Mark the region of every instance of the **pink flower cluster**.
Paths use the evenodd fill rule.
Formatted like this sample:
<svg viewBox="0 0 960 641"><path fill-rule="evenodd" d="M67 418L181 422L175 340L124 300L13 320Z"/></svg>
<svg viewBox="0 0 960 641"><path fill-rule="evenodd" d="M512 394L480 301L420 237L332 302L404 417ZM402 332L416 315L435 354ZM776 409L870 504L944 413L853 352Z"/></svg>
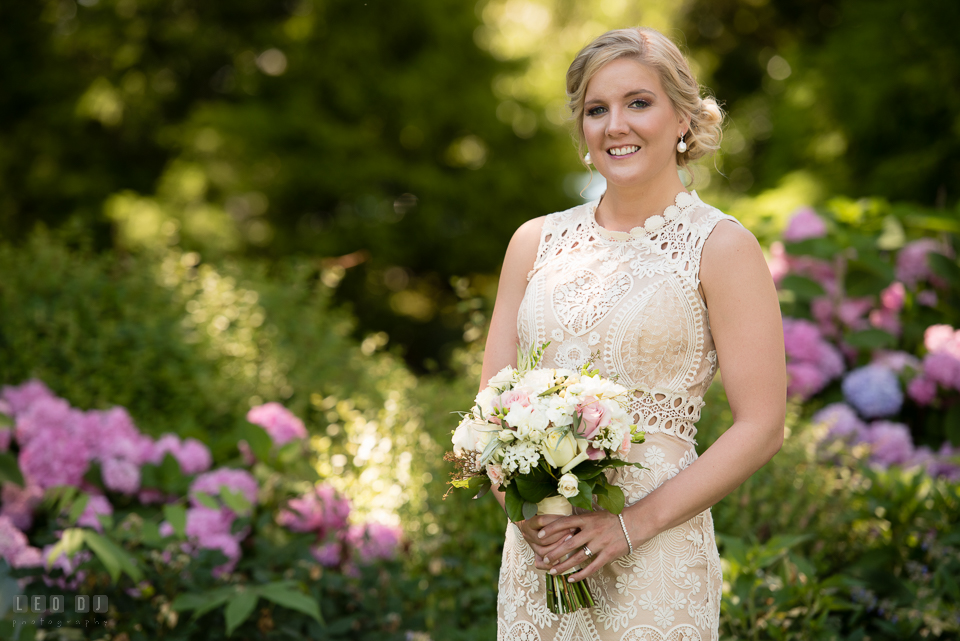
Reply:
<svg viewBox="0 0 960 641"><path fill-rule="evenodd" d="M281 511L276 519L279 524L295 532L316 534L316 543L310 549L317 562L326 567L344 567L349 573L355 570L351 564L354 559L364 564L379 559L388 559L393 557L400 539L400 529L376 523L355 524L347 526L351 508L349 500L339 495L333 487L327 484L314 486L312 491L288 502L288 508Z"/></svg>
<svg viewBox="0 0 960 641"><path fill-rule="evenodd" d="M172 455L178 462L184 475L191 475L201 473L209 469L212 464L212 458L209 449L201 442L192 438L188 438L182 441L177 435L168 433L161 436L149 449L146 456L146 462L156 465L161 464L166 454Z"/></svg>
<svg viewBox="0 0 960 641"><path fill-rule="evenodd" d="M785 349L787 357L788 389L788 396L798 396L805 400L822 390L830 381L840 376L845 369L842 355L833 345L826 341L817 325L805 319L783 318Z"/></svg>
<svg viewBox="0 0 960 641"><path fill-rule="evenodd" d="M319 539L325 538L327 533L339 531L347 526L351 508L350 501L340 496L332 486L327 484L323 484L315 487L313 492L292 500L288 502L288 509L281 510L277 517L277 523L295 532L316 532Z"/></svg>
<svg viewBox="0 0 960 641"><path fill-rule="evenodd" d="M824 237L827 233L827 226L823 219L810 207L802 207L793 213L783 234L784 240L788 242L797 242L809 239Z"/></svg>
<svg viewBox="0 0 960 641"><path fill-rule="evenodd" d="M927 281L939 288L944 288L947 284L932 272L929 263L929 254L936 253L952 258L953 253L950 247L940 241L929 238L923 238L906 244L899 252L897 256L896 273L896 279L913 288L921 281Z"/></svg>
<svg viewBox="0 0 960 641"><path fill-rule="evenodd" d="M0 558L4 559L12 567L17 568L41 566L42 562L41 549L30 546L26 536L21 530L16 527L9 517L0 516Z"/></svg>
<svg viewBox="0 0 960 641"><path fill-rule="evenodd" d="M903 467L923 467L928 475L954 481L960 480L960 466L955 461L960 452L960 448L953 448L946 441L936 453L926 446L915 447L908 427L902 423L880 420L868 424L861 420L852 407L843 403L835 403L826 407L813 416L813 423L829 425L826 441L841 440L851 445L866 444L870 450L870 463L883 469L895 465Z"/></svg>
<svg viewBox="0 0 960 641"><path fill-rule="evenodd" d="M293 440L307 438L307 431L302 421L281 404L273 402L250 408L246 418L251 423L263 427L277 446L281 446Z"/></svg>
<svg viewBox="0 0 960 641"><path fill-rule="evenodd" d="M960 391L960 331L948 325L934 325L927 328L924 335L924 345L928 353L923 357L921 373L911 381L907 388L908 396L919 405L924 406L930 405L938 395L938 389Z"/></svg>

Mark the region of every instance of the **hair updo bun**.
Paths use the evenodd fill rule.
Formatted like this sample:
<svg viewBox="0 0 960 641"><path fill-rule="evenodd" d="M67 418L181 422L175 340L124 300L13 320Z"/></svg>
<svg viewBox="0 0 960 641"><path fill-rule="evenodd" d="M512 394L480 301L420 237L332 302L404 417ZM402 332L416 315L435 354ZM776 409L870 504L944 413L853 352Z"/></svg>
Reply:
<svg viewBox="0 0 960 641"><path fill-rule="evenodd" d="M722 133L723 111L713 97L701 98L701 87L693 75L686 59L675 44L660 32L645 26L610 31L600 36L581 50L569 67L566 78L568 104L576 124L575 137L582 156L585 144L583 133L584 104L587 85L592 77L606 64L618 58L630 58L650 67L657 72L664 90L678 114L690 121L690 127L684 139L688 149L683 153L677 152L677 165L684 168L691 162L710 155L719 149Z"/></svg>

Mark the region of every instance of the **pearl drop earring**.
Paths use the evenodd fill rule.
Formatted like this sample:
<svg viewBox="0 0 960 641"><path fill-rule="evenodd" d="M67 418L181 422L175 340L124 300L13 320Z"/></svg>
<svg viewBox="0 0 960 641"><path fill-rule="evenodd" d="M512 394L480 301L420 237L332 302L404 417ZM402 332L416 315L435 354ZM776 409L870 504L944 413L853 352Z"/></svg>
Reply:
<svg viewBox="0 0 960 641"><path fill-rule="evenodd" d="M680 140L677 145L677 151L680 153L684 153L687 149L687 145L684 140L685 133L680 135Z"/></svg>
<svg viewBox="0 0 960 641"><path fill-rule="evenodd" d="M592 164L592 159L590 154L588 152L584 157L584 162L589 165L590 164Z"/></svg>

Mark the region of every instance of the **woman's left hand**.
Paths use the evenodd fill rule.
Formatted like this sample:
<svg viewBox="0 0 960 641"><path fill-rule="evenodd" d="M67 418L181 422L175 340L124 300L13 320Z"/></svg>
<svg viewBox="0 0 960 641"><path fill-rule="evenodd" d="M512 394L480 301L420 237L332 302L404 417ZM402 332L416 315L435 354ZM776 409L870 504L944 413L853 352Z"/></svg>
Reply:
<svg viewBox="0 0 960 641"><path fill-rule="evenodd" d="M618 516L604 510L572 515L555 520L540 530L539 534L545 538L563 530L576 529L580 530L574 536L556 546L543 561L552 566L551 574L561 574L579 564L584 565L583 569L568 576L568 580L579 581L591 576L610 562L629 553L629 548ZM635 539L632 533L634 549L645 541ZM587 556L584 546L592 553ZM561 561L567 553L572 556Z"/></svg>

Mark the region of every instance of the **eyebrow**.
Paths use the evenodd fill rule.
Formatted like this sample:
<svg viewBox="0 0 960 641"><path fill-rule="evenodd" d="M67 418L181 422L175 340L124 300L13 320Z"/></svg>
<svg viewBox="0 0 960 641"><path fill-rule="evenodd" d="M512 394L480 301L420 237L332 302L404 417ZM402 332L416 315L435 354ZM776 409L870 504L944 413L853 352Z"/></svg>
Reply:
<svg viewBox="0 0 960 641"><path fill-rule="evenodd" d="M647 89L639 88L641 89L636 89L625 94L624 98L632 97L638 95L644 94L656 97L656 94L652 91ZM584 106L590 105L598 103L602 103L604 101L597 99L584 102Z"/></svg>

